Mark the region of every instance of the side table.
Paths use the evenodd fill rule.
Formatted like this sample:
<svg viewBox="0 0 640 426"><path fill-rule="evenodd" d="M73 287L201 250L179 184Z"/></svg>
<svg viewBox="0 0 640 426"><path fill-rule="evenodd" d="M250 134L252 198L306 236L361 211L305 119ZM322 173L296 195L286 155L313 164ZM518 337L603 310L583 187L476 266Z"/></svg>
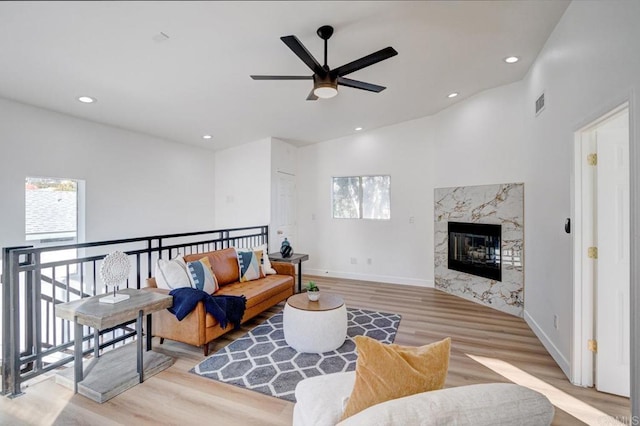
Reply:
<svg viewBox="0 0 640 426"><path fill-rule="evenodd" d="M143 382L144 378L155 374L171 365L173 358L151 351L150 313L172 307L173 301L172 296L134 289L123 289L118 293L130 295L130 299L114 304L99 303L99 299L105 295L96 296L56 305L56 316L74 322L74 359L73 390L97 402L102 403L135 385ZM128 344L99 356L99 330L114 327L134 319L136 320L136 343ZM83 325L94 328L94 357L85 375L83 369ZM148 316L147 327L147 356L143 358L143 340L142 323L144 314ZM129 358L136 352L136 367L134 372L133 363L122 358ZM58 383L69 384L65 377L58 375Z"/></svg>
<svg viewBox="0 0 640 426"><path fill-rule="evenodd" d="M275 253L273 254L269 254L269 260L273 261L290 263L298 266L298 293L302 292L302 262L309 259L309 255L301 253L294 253L289 257L285 258L279 253Z"/></svg>

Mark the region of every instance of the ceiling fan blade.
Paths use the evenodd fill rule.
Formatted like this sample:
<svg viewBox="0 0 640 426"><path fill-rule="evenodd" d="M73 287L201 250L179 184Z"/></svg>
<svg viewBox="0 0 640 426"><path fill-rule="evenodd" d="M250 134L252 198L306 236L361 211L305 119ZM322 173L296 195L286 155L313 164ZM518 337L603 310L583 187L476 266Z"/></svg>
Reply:
<svg viewBox="0 0 640 426"><path fill-rule="evenodd" d="M298 39L295 35L281 37L281 39L303 62L315 73L322 76L326 76L326 72L323 68L313 56Z"/></svg>
<svg viewBox="0 0 640 426"><path fill-rule="evenodd" d="M314 76L285 76L265 75L250 75L251 78L255 80L312 80Z"/></svg>
<svg viewBox="0 0 640 426"><path fill-rule="evenodd" d="M387 47L383 49L344 65L332 70L330 74L334 77L340 77L356 71L392 57L399 53L391 47Z"/></svg>
<svg viewBox="0 0 640 426"><path fill-rule="evenodd" d="M349 87L354 88L365 90L378 93L386 89L386 87L351 79L343 77L338 77L338 84Z"/></svg>
<svg viewBox="0 0 640 426"><path fill-rule="evenodd" d="M313 88L307 97L306 100L309 101L314 101L318 99L318 97L314 94L314 90Z"/></svg>

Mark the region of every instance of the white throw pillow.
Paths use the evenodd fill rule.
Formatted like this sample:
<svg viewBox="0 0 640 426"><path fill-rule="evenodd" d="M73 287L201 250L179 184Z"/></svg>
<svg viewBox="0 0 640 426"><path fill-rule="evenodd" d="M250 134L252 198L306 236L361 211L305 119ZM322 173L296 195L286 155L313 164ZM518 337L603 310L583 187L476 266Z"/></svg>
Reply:
<svg viewBox="0 0 640 426"><path fill-rule="evenodd" d="M265 275L272 274L276 274L277 272L273 268L269 259L268 255L268 251L267 244L263 244L252 248L253 251L257 251L262 250L263 252L262 262L263 272Z"/></svg>
<svg viewBox="0 0 640 426"><path fill-rule="evenodd" d="M186 264L182 255L181 255L171 260L158 259L156 263L155 272L155 277L158 289L159 288L170 290L183 287L192 287L186 265Z"/></svg>

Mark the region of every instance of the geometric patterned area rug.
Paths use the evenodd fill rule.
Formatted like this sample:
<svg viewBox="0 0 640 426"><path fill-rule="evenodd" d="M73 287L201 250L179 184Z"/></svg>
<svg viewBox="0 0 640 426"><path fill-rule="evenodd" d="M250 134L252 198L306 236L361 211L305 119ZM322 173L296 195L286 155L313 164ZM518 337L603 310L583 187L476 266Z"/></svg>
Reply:
<svg viewBox="0 0 640 426"><path fill-rule="evenodd" d="M305 378L325 374L355 370L357 356L353 336L364 335L386 343L393 343L401 319L400 315L351 308L347 308L348 322L347 337L344 344L337 350L320 354L310 353L300 353L287 345L284 339L282 320L283 316L282 312L275 315L195 366L190 372L212 379L242 387L268 395L295 402L294 390L297 383Z"/></svg>

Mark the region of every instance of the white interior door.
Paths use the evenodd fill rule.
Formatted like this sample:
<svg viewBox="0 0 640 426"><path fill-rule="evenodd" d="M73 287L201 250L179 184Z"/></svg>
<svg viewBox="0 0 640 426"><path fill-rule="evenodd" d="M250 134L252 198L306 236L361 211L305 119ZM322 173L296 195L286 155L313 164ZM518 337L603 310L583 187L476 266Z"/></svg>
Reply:
<svg viewBox="0 0 640 426"><path fill-rule="evenodd" d="M295 175L279 172L277 174L276 216L275 227L276 237L275 241L276 245L272 250L279 251L282 241L286 237L291 244L295 253L297 241L296 220L296 188Z"/></svg>
<svg viewBox="0 0 640 426"><path fill-rule="evenodd" d="M596 339L598 343L596 358L596 373L595 382L597 390L629 397L630 391L630 225L629 184L629 144L628 109L606 122L596 130L597 159L596 180L597 207L596 226L598 252L595 306Z"/></svg>

